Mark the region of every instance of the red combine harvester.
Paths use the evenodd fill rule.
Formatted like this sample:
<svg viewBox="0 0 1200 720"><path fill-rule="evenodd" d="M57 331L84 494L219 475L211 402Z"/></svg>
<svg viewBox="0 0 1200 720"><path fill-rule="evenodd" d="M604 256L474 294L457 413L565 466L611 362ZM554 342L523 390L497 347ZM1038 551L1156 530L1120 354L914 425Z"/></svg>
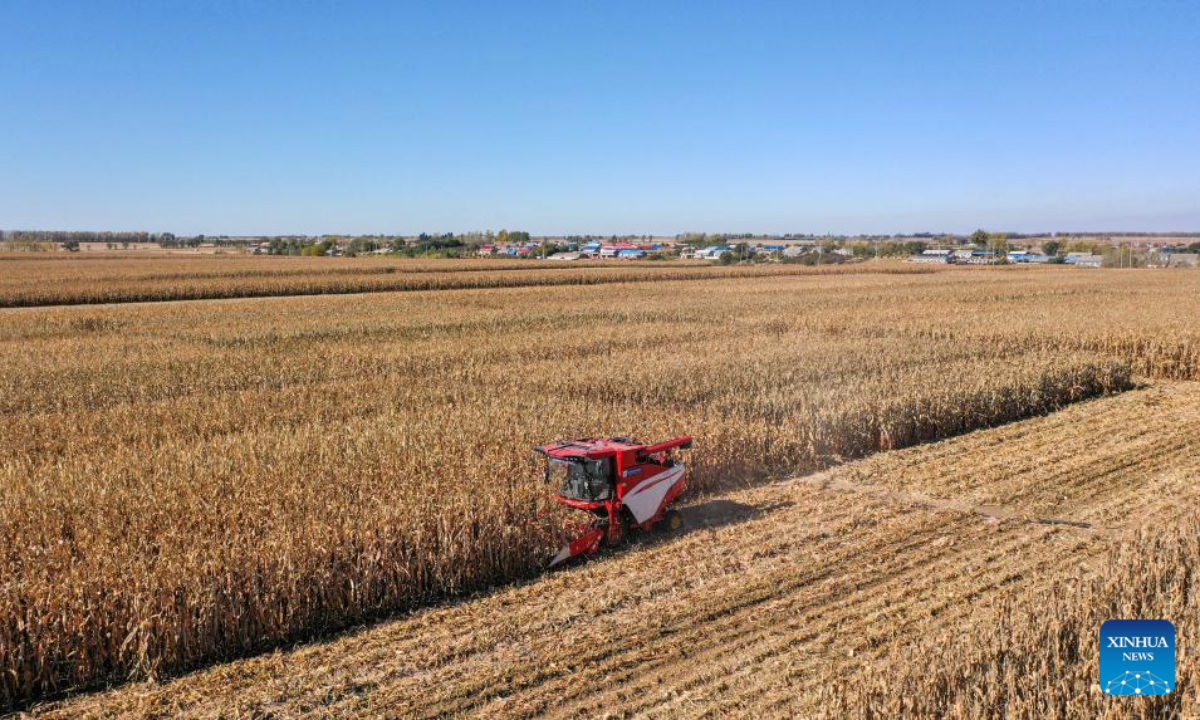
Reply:
<svg viewBox="0 0 1200 720"><path fill-rule="evenodd" d="M594 555L603 544L616 545L632 529L648 530L664 519L671 530L682 526L682 516L670 506L686 487L686 466L674 458L674 450L691 448L692 436L684 435L653 445L645 445L628 438L588 438L564 441L533 448L546 458L546 482L559 487L554 499L564 505L591 513L597 518L580 526L580 534L552 559L550 567L580 555Z"/></svg>

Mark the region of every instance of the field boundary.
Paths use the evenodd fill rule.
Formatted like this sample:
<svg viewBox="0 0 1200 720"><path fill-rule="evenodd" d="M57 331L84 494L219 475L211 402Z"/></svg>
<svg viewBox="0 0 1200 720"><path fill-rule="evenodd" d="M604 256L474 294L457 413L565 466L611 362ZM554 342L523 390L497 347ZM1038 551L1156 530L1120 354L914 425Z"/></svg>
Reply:
<svg viewBox="0 0 1200 720"><path fill-rule="evenodd" d="M373 278L395 279L396 282L352 282L354 276L330 275L329 280L345 281L342 285L324 284L321 274L284 276L281 280L310 280L312 284L288 288L268 288L248 286L231 288L209 287L174 288L159 290L122 287L100 290L95 294L72 294L44 297L0 296L0 309L49 308L172 302L348 295L567 286L592 286L612 284L708 280L847 275L923 275L946 271L928 267L839 265L824 267L795 266L709 267L684 268L670 266L660 272L654 267L623 268L608 266L576 268L549 268L503 269L514 273L514 277L496 277L504 271L447 270L443 277L433 270L388 273L370 269L358 275ZM523 278L532 271L541 271L548 274ZM201 279L211 281L226 279L218 277ZM270 278L253 277L246 280L261 280Z"/></svg>

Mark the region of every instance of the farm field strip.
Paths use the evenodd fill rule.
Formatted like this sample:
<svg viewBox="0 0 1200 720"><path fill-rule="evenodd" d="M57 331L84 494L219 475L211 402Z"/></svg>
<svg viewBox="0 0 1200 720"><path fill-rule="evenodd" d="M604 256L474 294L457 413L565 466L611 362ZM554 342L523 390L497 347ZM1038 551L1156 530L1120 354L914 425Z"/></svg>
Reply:
<svg viewBox="0 0 1200 720"><path fill-rule="evenodd" d="M139 684L35 710L38 717L354 714L377 716L575 717L618 706L638 717L814 714L820 688L844 680L917 637L963 622L981 605L1089 571L1120 538L1152 519L1157 525L1194 515L1200 507L1200 383L1166 383L1076 405L1053 414L928 445L885 453L806 477L699 501L689 510L690 528L679 537L655 537L591 563L463 602L428 609L329 641L213 667L160 685ZM1034 458L1048 467L1070 498L1055 510L1072 523L1105 518L1118 533L1098 533L1070 525L1045 525L1022 518L1045 504L1024 505L1020 491L1002 508L1017 517L990 523L967 505L963 511L861 490L861 478L872 478L880 491L918 487L936 477L958 477L961 486L938 497L968 504L972 491L1000 480L1040 487L1045 480L1025 472ZM1112 440L1046 458L1036 446L1010 443L1011 438L1029 435L1070 446L1080 435ZM1009 474L977 463L985 446L1011 459ZM1081 455L1119 469L1097 484ZM1156 442L1147 449L1139 429L1148 422L1158 429Z"/></svg>
<svg viewBox="0 0 1200 720"><path fill-rule="evenodd" d="M322 266L302 262L299 269L289 260L258 258L257 268L208 273L178 270L168 261L160 261L155 270L132 274L115 263L89 264L87 260L14 263L0 262L0 308L297 296L455 290L459 289L556 286L593 286L601 284L737 278L862 274L932 274L934 269L891 263L814 267L799 265L715 266L708 264L652 263L624 263L548 264L532 261L522 263L441 261L384 261L365 259Z"/></svg>
<svg viewBox="0 0 1200 720"><path fill-rule="evenodd" d="M63 689L170 673L335 630L352 623L533 575L562 540L562 529L527 449L552 437L635 432L646 439L687 431L703 438L691 455L696 492L718 492L1050 411L1083 399L1131 388L1134 371L1190 372L1200 342L1180 316L1200 309L1199 282L1187 275L1014 271L817 275L407 293L4 310L0 316L0 569L9 580L0 590L0 668L0 705ZM955 501L1028 504L1030 512L1069 518L1069 506L1005 479L1005 461L980 460L995 487ZM937 497L937 483L916 473L907 492ZM1096 487L1124 479L1109 480L1102 463L1091 469ZM1006 447L973 449L982 459L1009 455ZM1015 435L1008 445L1052 448ZM1086 313L1099 305L1107 325L1097 325ZM1185 462L1179 443L1160 452ZM1087 499L1092 487L1061 493ZM1145 436L1125 441L1145 450Z"/></svg>
<svg viewBox="0 0 1200 720"><path fill-rule="evenodd" d="M1017 423L998 428L986 435L972 435L957 446L956 452L973 459L972 474L960 476L939 474L905 473L900 480L876 478L852 468L846 471L847 482L866 490L918 492L933 498L952 498L977 506L1022 507L1035 514L1074 517L1073 504L1079 496L1088 498L1095 485L1109 492L1128 483L1133 490L1144 479L1131 474L1104 454L1093 452L1097 446L1120 443L1130 464L1141 454L1158 454L1163 473L1172 474L1172 461L1186 467L1188 456L1196 451L1196 440L1185 433L1164 437L1157 424L1165 421L1200 433L1200 419L1186 394L1150 394L1131 394L1125 414L1088 417L1095 404L1085 404L1064 412L1077 414L1089 430L1072 436L1054 436L1041 432L1037 422ZM1067 459L1050 464L1043 459L1061 454ZM1024 451L1016 456L1008 450L1015 445Z"/></svg>
<svg viewBox="0 0 1200 720"><path fill-rule="evenodd" d="M95 289L107 286L142 285L156 287L183 282L302 278L329 279L372 275L472 274L494 272L516 273L524 271L587 270L631 270L630 263L623 261L595 261L564 263L546 263L534 261L485 260L481 261L457 260L294 258L221 258L202 261L165 257L148 260L127 260L121 263L94 262L92 258L81 260L30 260L12 265L13 259L0 257L0 296L18 294L49 285L87 285ZM686 262L656 262L649 267L657 270L679 268L698 270L713 267L708 263Z"/></svg>

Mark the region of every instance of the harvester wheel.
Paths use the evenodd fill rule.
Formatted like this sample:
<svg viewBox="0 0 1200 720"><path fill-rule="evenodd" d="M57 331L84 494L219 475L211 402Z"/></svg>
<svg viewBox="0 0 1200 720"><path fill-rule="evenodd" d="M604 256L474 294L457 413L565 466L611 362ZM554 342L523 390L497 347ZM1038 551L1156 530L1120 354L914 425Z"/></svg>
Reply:
<svg viewBox="0 0 1200 720"><path fill-rule="evenodd" d="M683 527L683 518L681 513L675 509L671 509L666 514L664 518L666 527L671 531L677 531Z"/></svg>

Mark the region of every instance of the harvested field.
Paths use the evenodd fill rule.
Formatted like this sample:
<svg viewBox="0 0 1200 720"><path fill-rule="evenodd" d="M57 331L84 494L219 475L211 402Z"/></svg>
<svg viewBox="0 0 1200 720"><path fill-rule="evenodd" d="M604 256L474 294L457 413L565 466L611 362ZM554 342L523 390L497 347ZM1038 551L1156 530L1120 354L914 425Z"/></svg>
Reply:
<svg viewBox="0 0 1200 720"><path fill-rule="evenodd" d="M1186 584L1197 566L1194 520L1200 500L1200 383L1173 383L1075 405L1058 413L926 446L886 453L821 473L695 502L688 510L689 529L681 535L653 538L594 562L463 602L437 607L335 639L211 668L161 685L141 684L38 709L36 717L252 716L555 717L598 716L613 708L636 717L863 715L895 716L895 681L921 690L908 710L925 717L949 691L960 691L965 702L982 687L990 694L985 703L965 708L994 710L994 717L1090 717L1107 707L1086 696L1093 676L1096 619L1138 601L1175 615L1180 641L1180 687L1166 711L1195 708L1199 668L1192 653L1200 616L1151 589L1133 593L1151 574L1126 571L1106 582L1094 580L1110 554L1154 547L1163 564L1153 581L1193 609L1196 595ZM1012 658L1024 651L1045 674L1027 679L1022 704L999 683L951 682L976 667L1004 674L1004 648ZM1033 643L1067 625L1075 633L1051 636L1066 649L1060 666ZM1003 446L1006 463L980 464L981 453ZM939 664L942 636L962 638L948 644L956 662ZM997 623L997 616L1033 618L1030 625ZM1053 698L1038 705L1031 687ZM990 497L985 489L998 484L1006 489ZM1044 601L1057 613L1050 627ZM979 508L981 496L1000 505ZM1047 477L1060 492L1047 494Z"/></svg>
<svg viewBox="0 0 1200 720"><path fill-rule="evenodd" d="M819 715L829 718L939 717L960 719L991 718L1194 718L1200 705L1200 664L1196 653L1200 612L1197 561L1200 556L1200 525L1193 515L1177 525L1168 517L1118 544L1096 573L1060 579L1051 585L1008 597L956 627L942 628L894 651L849 682L835 678L824 690ZM1098 675L1099 638L1097 630L1107 619L1133 617L1177 619L1175 688L1170 694L1117 700L1098 691L1107 679Z"/></svg>
<svg viewBox="0 0 1200 720"><path fill-rule="evenodd" d="M1200 377L1200 278L1188 273L1109 273L1039 268L986 272L804 274L527 287L104 306L8 309L0 317L0 416L0 574L0 707L100 683L159 676L336 630L357 622L534 575L563 537L528 454L529 446L555 437L632 432L649 439L685 431L700 437L693 455L695 490L714 493L1052 411L1084 399L1127 390L1143 380ZM844 527L870 521L859 504L885 506L889 501L858 492L852 504L839 499ZM1005 503L1019 488L975 486L971 497L955 495L942 500ZM914 478L904 492L929 495L942 486ZM991 448L972 461L1003 464L1009 450ZM1029 507L1054 509L1049 495Z"/></svg>

